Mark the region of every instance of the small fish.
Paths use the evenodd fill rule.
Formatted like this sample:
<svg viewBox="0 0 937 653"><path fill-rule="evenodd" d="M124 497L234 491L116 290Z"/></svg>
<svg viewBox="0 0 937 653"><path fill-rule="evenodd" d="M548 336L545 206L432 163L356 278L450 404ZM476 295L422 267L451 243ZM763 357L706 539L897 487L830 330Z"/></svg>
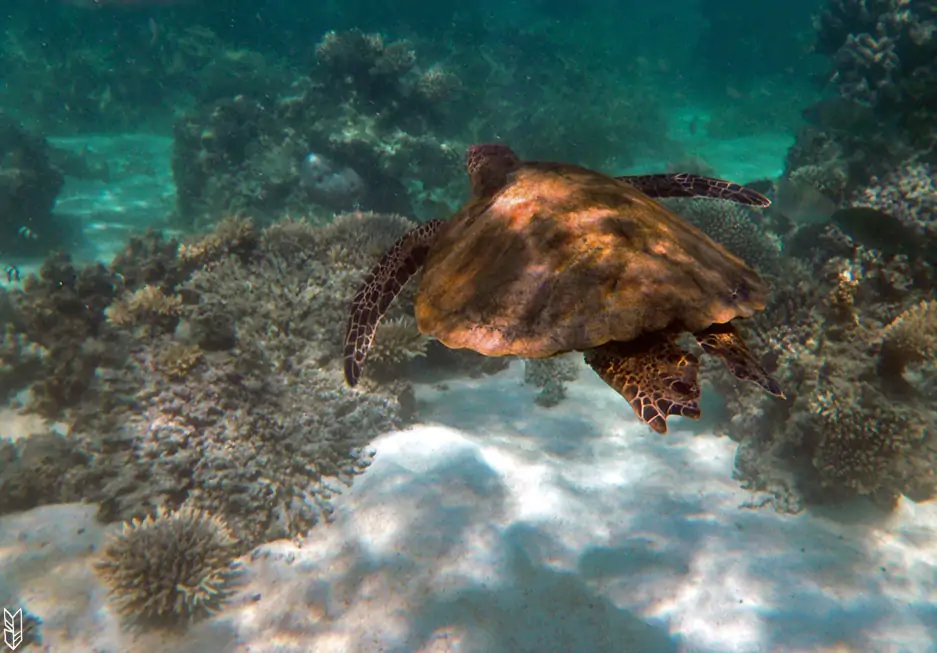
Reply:
<svg viewBox="0 0 937 653"><path fill-rule="evenodd" d="M24 225L18 228L17 233L20 236L29 240L34 240L38 239L38 235L30 229Z"/></svg>
<svg viewBox="0 0 937 653"><path fill-rule="evenodd" d="M912 258L922 255L924 248L923 239L910 227L896 218L886 213L870 207L848 207L834 212L830 218L832 223L858 243L871 249L876 249L888 256L904 254Z"/></svg>
<svg viewBox="0 0 937 653"><path fill-rule="evenodd" d="M13 264L5 266L4 270L6 274L9 283L20 282L21 278L20 270Z"/></svg>

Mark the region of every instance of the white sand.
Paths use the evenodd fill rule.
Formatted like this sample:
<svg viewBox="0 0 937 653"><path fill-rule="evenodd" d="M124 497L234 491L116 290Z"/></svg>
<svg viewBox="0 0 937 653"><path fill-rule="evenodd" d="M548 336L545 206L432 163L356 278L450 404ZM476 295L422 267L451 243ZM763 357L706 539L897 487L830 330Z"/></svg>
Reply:
<svg viewBox="0 0 937 653"><path fill-rule="evenodd" d="M422 386L418 392L426 425L378 438L376 462L337 503L337 520L314 530L301 548L285 541L264 546L247 566L245 585L224 613L169 641L154 634L134 640L121 632L89 568L87 547L102 537L88 507L50 507L0 519L0 572L4 586L18 586L26 607L44 619L43 634L50 651L169 651L261 653L467 652L502 653L593 652L934 651L937 638L937 507L903 502L896 513L886 517L861 501L839 511L792 516L740 507L753 498L731 479L735 443L704 433L696 435L675 419L673 433L661 438L638 424L622 400L587 371L571 388L569 399L551 410L533 404L534 389L522 385L522 365L516 362L508 371L488 379L451 382L444 391Z"/></svg>

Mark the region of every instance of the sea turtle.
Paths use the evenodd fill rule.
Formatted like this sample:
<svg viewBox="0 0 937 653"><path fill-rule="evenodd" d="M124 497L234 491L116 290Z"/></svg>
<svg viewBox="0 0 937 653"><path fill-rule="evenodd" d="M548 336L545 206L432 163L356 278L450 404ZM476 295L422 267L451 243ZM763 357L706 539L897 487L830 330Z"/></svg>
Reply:
<svg viewBox="0 0 937 653"><path fill-rule="evenodd" d="M473 198L448 221L434 220L417 227L398 240L370 272L352 302L344 346L344 372L348 384L355 386L380 319L408 279L423 269L414 306L419 330L451 348L468 348L489 356L549 357L574 350L584 352L586 362L631 405L638 417L659 433L666 433L668 415L699 418L698 358L678 345L677 335L692 332L705 352L719 357L737 378L753 381L775 396L784 397L780 387L759 365L730 321L764 309L769 290L754 270L652 197L714 197L754 206L769 206L767 198L738 184L687 174L663 174L616 178L571 164L522 161L502 143L470 146L466 160Z"/></svg>

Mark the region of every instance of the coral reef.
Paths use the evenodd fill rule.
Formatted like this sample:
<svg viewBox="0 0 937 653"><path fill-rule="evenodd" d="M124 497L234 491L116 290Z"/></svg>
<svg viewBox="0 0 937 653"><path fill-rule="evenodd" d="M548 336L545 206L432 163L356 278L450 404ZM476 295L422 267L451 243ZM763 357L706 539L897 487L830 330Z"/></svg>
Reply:
<svg viewBox="0 0 937 653"><path fill-rule="evenodd" d="M47 417L56 417L66 408L79 402L94 380L95 371L103 359L119 354L119 350L106 347L103 340L107 335L102 327L105 321L104 311L116 295L118 278L101 264L89 265L77 270L68 255L56 252L45 261L37 274L24 279L21 289L12 294L15 311L12 320L15 333L23 334L30 342L43 348L48 353L42 358L43 371L40 379L32 388L33 408Z"/></svg>
<svg viewBox="0 0 937 653"><path fill-rule="evenodd" d="M551 407L560 403L566 396L567 383L575 380L578 376L579 366L572 356L558 356L545 359L526 359L524 379L525 383L533 385L542 390L535 399L536 404L546 407Z"/></svg>
<svg viewBox="0 0 937 653"><path fill-rule="evenodd" d="M288 213L309 214L308 204L317 204L322 215L352 208L355 201L364 209L413 215L420 220L439 217L453 210L466 194L461 154L469 141L506 140L528 157L575 161L598 166L620 165L643 151L666 142L666 129L651 80L629 85L629 95L608 92L619 83L599 65L587 71L564 56L553 35L509 34L486 43L480 57L478 43L457 32L444 51L430 43L417 43L353 29L325 34L315 49L315 66L272 102L238 96L198 105L176 123L173 171L179 190L178 203L182 225L189 226L235 212L265 222ZM321 182L310 183L323 162L328 162L328 193ZM342 192L331 192L336 181Z"/></svg>
<svg viewBox="0 0 937 653"><path fill-rule="evenodd" d="M53 432L32 435L17 441L0 438L0 514L23 511L42 505L54 503L65 503L78 500L82 495L81 484L83 477L81 470L88 462L89 455L75 447L75 443L64 436Z"/></svg>
<svg viewBox="0 0 937 653"><path fill-rule="evenodd" d="M867 185L856 190L850 203L854 206L868 206L882 211L898 219L922 236L937 240L937 166L913 160L904 162L882 178L873 176Z"/></svg>
<svg viewBox="0 0 937 653"><path fill-rule="evenodd" d="M223 517L241 552L257 543L281 537L298 537L331 512L330 498L369 464L368 441L378 433L400 426L414 404L408 380L400 378L356 392L346 387L337 366L347 302L376 257L414 223L395 216L354 212L318 228L303 220L285 220L261 232L243 219L225 219L210 233L179 245L152 235L133 239L113 263L124 275L100 265L77 272L66 257L53 257L12 296L12 318L8 348L17 361L39 357L30 407L62 423L65 433L51 456L34 456L14 442L4 445L3 456L11 461L2 480L17 508L63 498L97 502L103 520L142 518L160 507L187 506ZM411 330L398 345L387 344L388 357L406 358L424 351L426 339ZM44 479L59 479L59 487L39 487L28 477L56 460L68 465L68 473L41 474ZM403 325L408 305L404 301L389 316ZM64 384L74 392L52 394ZM46 363L58 351L61 360ZM71 356L72 368L60 367Z"/></svg>
<svg viewBox="0 0 937 653"><path fill-rule="evenodd" d="M439 135L446 122L438 119L445 107L458 99L455 90L447 97L442 89L460 86L455 77L434 63L424 70L409 42L385 40L381 35L355 31L327 33L315 50L318 64L308 77L298 80L290 91L269 105L244 97L223 100L194 110L176 125L173 171L179 190L179 211L189 224L205 215L212 219L234 212L257 218L289 212L305 214L311 202L320 204L326 215L356 201L367 208L422 214L447 210L462 193L461 147L452 147ZM321 193L322 184L310 183L309 161L329 161L329 167L361 180L342 198L333 192Z"/></svg>
<svg viewBox="0 0 937 653"><path fill-rule="evenodd" d="M880 359L880 369L883 373L901 376L908 364L929 360L937 363L937 301L927 299L911 307L902 313L883 329Z"/></svg>
<svg viewBox="0 0 937 653"><path fill-rule="evenodd" d="M821 101L805 113L813 124L798 134L798 143L789 155L788 170L807 164L825 166L834 164L848 170L847 196L874 176L881 178L890 174L903 163L918 157L925 157L919 163L933 163L937 133L937 63L936 10L931 3L900 0L830 0L816 21L816 52L831 56L830 83L839 96Z"/></svg>
<svg viewBox="0 0 937 653"><path fill-rule="evenodd" d="M773 273L777 270L780 253L780 242L762 226L763 218L755 211L739 205L716 200L694 199L692 200L665 200L666 204L717 242L751 266L763 273Z"/></svg>
<svg viewBox="0 0 937 653"><path fill-rule="evenodd" d="M405 375L406 365L416 357L425 357L428 338L419 332L415 319L410 316L402 316L395 319L383 320L372 345L369 355L369 375L381 378L399 378Z"/></svg>
<svg viewBox="0 0 937 653"><path fill-rule="evenodd" d="M49 250L59 244L62 228L55 221L52 215L53 206L64 182L63 173L49 161L50 149L44 138L30 134L9 117L0 112L0 255L35 253Z"/></svg>
<svg viewBox="0 0 937 653"><path fill-rule="evenodd" d="M142 325L152 332L158 330L169 332L174 329L178 320L182 303L181 298L175 295L166 295L160 287L148 284L114 301L105 311L109 322L116 327L128 327Z"/></svg>
<svg viewBox="0 0 937 653"><path fill-rule="evenodd" d="M775 295L767 311L753 320L762 342L755 348L788 394L785 402L767 402L746 389L726 394L730 399L728 433L740 441L736 472L746 486L771 494L778 509L799 510L807 503L821 503L865 494L890 507L903 495L919 501L937 495L937 479L933 472L937 457L933 442L937 419L932 409L937 368L933 363L933 301L921 301L937 281L933 268L924 268L924 275L913 282L908 280L907 260L900 256L886 260L830 227L797 255L801 258L782 257L780 273L774 277Z"/></svg>
<svg viewBox="0 0 937 653"><path fill-rule="evenodd" d="M121 615L137 623L173 624L190 621L217 612L230 594L233 582L239 572L235 543L222 520L203 511L184 506L176 512L161 508L155 515L125 523L120 531L110 536L95 567L96 572L108 587L111 600Z"/></svg>

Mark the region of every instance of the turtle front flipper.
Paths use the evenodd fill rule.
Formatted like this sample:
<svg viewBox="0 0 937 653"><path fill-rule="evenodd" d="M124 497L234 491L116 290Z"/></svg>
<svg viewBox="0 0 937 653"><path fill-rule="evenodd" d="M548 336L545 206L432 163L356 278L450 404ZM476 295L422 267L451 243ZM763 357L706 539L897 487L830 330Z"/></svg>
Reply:
<svg viewBox="0 0 937 653"><path fill-rule="evenodd" d="M630 176L618 176L617 180L624 181L651 198L690 198L694 197L719 199L745 205L764 208L771 205L771 201L766 197L752 190L738 184L724 180L700 176L688 173L674 173L670 174L657 174Z"/></svg>
<svg viewBox="0 0 937 653"><path fill-rule="evenodd" d="M730 323L725 324L715 324L704 330L694 334L705 353L719 357L730 371L739 379L753 382L759 385L771 394L781 398L786 398L779 384L765 371L752 354L736 329Z"/></svg>
<svg viewBox="0 0 937 653"><path fill-rule="evenodd" d="M685 351L669 338L659 335L650 335L631 342L611 342L585 352L585 360L605 382L627 400L639 418L645 422L655 431L662 434L667 432L666 418L672 414L694 419L701 417L698 402L700 391L698 381L699 361L694 355Z"/></svg>
<svg viewBox="0 0 937 653"><path fill-rule="evenodd" d="M439 220L433 220L413 229L397 241L369 273L352 301L346 331L343 354L345 379L350 386L355 386L360 378L365 360L372 343L379 322L409 279L418 272L424 263L434 240L444 222Z"/></svg>

